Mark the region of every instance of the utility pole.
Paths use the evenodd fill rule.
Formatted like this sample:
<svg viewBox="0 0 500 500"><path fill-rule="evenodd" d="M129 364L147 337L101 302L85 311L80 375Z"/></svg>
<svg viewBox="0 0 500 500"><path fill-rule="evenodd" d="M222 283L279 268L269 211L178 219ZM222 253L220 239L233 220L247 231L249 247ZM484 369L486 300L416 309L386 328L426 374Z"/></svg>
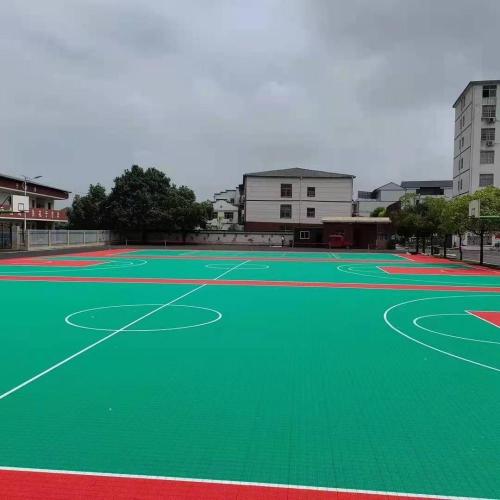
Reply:
<svg viewBox="0 0 500 500"><path fill-rule="evenodd" d="M39 175L31 178L25 175L21 175L24 179L24 196L27 197L27 181L30 180L35 180L40 178L43 176ZM29 209L29 204L28 202L28 207L25 207L24 214L24 220L23 229L24 233L23 234L25 235L27 227L27 212L26 208Z"/></svg>

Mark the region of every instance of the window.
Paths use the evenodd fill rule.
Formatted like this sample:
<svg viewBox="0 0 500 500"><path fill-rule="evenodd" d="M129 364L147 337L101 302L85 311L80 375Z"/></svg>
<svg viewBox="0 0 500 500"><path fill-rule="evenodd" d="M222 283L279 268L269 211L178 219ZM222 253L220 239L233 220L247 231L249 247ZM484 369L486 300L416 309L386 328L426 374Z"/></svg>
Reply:
<svg viewBox="0 0 500 500"><path fill-rule="evenodd" d="M481 141L495 141L495 128L482 128L481 131Z"/></svg>
<svg viewBox="0 0 500 500"><path fill-rule="evenodd" d="M464 159L462 158L460 158L458 162L459 171L460 170L464 169L463 168Z"/></svg>
<svg viewBox="0 0 500 500"><path fill-rule="evenodd" d="M463 188L463 179L460 179L459 184L459 190L461 191Z"/></svg>
<svg viewBox="0 0 500 500"><path fill-rule="evenodd" d="M283 219L291 219L292 215L292 205L280 205L280 218Z"/></svg>
<svg viewBox="0 0 500 500"><path fill-rule="evenodd" d="M464 147L465 137L462 137L461 140L460 147L462 148Z"/></svg>
<svg viewBox="0 0 500 500"><path fill-rule="evenodd" d="M494 182L494 174L480 174L479 177L479 187L493 186Z"/></svg>
<svg viewBox="0 0 500 500"><path fill-rule="evenodd" d="M307 217L310 218L314 218L315 216L315 208L312 208L308 207L307 210Z"/></svg>
<svg viewBox="0 0 500 500"><path fill-rule="evenodd" d="M482 108L482 118L496 118L496 106L494 105L483 105Z"/></svg>
<svg viewBox="0 0 500 500"><path fill-rule="evenodd" d="M419 188L416 190L416 194L421 195L428 195L435 196L444 195L444 189L439 187L421 187L423 188Z"/></svg>
<svg viewBox="0 0 500 500"><path fill-rule="evenodd" d="M482 89L482 97L485 98L492 97L496 97L496 92L497 88L496 85L484 85Z"/></svg>
<svg viewBox="0 0 500 500"><path fill-rule="evenodd" d="M232 221L233 219L233 212L224 212L224 219Z"/></svg>
<svg viewBox="0 0 500 500"><path fill-rule="evenodd" d="M310 231L300 231L299 234L299 239L303 240L310 239Z"/></svg>
<svg viewBox="0 0 500 500"><path fill-rule="evenodd" d="M480 151L480 164L493 164L494 162L494 155L495 151L485 150Z"/></svg>
<svg viewBox="0 0 500 500"><path fill-rule="evenodd" d="M315 187L307 187L307 197L315 197Z"/></svg>
<svg viewBox="0 0 500 500"><path fill-rule="evenodd" d="M292 184L281 184L281 197L292 197Z"/></svg>

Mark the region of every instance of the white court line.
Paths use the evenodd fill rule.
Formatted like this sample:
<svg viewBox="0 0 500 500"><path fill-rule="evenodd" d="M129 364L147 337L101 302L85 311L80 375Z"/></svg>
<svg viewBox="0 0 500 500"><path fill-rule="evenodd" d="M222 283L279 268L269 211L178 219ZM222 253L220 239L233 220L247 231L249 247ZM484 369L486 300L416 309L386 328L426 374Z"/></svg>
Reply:
<svg viewBox="0 0 500 500"><path fill-rule="evenodd" d="M404 497L445 500L496 500L482 497L448 496L444 495L408 493L385 491L342 488L298 485L274 483L255 482L209 479L151 475L129 474L64 470L0 466L0 471L26 472L71 475L105 477L115 478L152 480L161 481L168 481L230 485L256 487L261 487L310 491L336 492L340 493L376 495L396 497Z"/></svg>
<svg viewBox="0 0 500 500"><path fill-rule="evenodd" d="M419 321L426 318L433 317L458 316L465 316L469 317L472 316L478 319L483 319L477 316L476 316L468 311L464 313L447 313L426 315L418 317L413 320L413 324L417 327L428 332L436 334L442 336L453 338L480 343L493 344L499 345L500 342L496 341L491 341L487 340L464 337L445 333L430 329L420 325ZM498 326L485 320L485 322L497 327Z"/></svg>
<svg viewBox="0 0 500 500"><path fill-rule="evenodd" d="M436 281L420 279L413 279L409 277L400 278L384 271L385 273L382 279L387 279L395 281L402 281L406 284L417 283L421 283L429 285L437 285L460 286L470 286L468 287L478 286L475 282L459 282L452 280L458 276L446 276L453 279L450 281ZM338 264L337 269L343 273L375 278L379 277L375 274L369 274L360 272L353 269L354 266L368 266L371 264L352 263L350 264ZM496 285L487 285L480 285L486 287L492 287ZM472 276L472 278L476 278L478 276ZM344 268L348 265L347 269Z"/></svg>
<svg viewBox="0 0 500 500"><path fill-rule="evenodd" d="M500 328L500 326L482 317L475 314L474 312L467 310L466 313L475 317L497 328ZM495 311L476 311L479 312L497 312Z"/></svg>
<svg viewBox="0 0 500 500"><path fill-rule="evenodd" d="M64 267L63 272L68 273L76 273L82 271L94 271L92 270L106 271L112 269L123 269L139 267L148 264L149 261L136 259L132 260L123 260L123 263L118 261L103 261L100 267L96 266L74 267ZM0 276L7 276L30 275L34 274L32 270L26 271L16 271L18 270L10 272L0 272ZM46 275L61 273L61 269L42 269L37 276L48 276ZM0 259L0 267L2 265ZM65 261L57 261L61 263ZM22 267L27 267L23 265Z"/></svg>
<svg viewBox="0 0 500 500"><path fill-rule="evenodd" d="M386 324L393 330L400 335L420 345L445 355L465 362L488 369L493 371L500 372L500 369L492 366L488 365L463 357L457 355L447 351L442 350L412 337L396 327L394 324L389 321L388 317L390 312L398 307L417 302L442 299L466 298L470 298L470 296L464 295L453 295L451 296L429 297L401 302L390 307L384 312L383 318ZM477 295L474 297L496 297L493 295Z"/></svg>
<svg viewBox="0 0 500 500"><path fill-rule="evenodd" d="M205 283L176 298L169 302L161 305L153 310L97 341L55 364L18 385L0 395L0 401L37 380L56 369L113 337L150 316L171 305L183 298L207 286L207 284ZM212 280L214 281L219 279L225 275L250 261L247 260L238 264L215 278Z"/></svg>

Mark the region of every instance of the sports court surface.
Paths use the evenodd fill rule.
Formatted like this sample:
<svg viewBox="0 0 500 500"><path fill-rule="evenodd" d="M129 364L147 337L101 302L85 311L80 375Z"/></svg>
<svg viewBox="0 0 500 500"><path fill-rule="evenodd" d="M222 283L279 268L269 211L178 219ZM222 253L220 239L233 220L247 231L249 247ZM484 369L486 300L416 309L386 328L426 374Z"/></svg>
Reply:
<svg viewBox="0 0 500 500"><path fill-rule="evenodd" d="M397 254L313 252L122 249L58 256L0 260L0 287L2 310L0 362L0 499L113 498L351 500L421 497L500 498L500 274L493 270L426 257Z"/></svg>

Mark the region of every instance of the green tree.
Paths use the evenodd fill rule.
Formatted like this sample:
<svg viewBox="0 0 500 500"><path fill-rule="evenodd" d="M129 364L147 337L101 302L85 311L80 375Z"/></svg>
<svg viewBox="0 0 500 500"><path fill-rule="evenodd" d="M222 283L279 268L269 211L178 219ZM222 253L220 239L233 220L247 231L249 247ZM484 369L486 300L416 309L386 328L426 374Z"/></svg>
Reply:
<svg viewBox="0 0 500 500"><path fill-rule="evenodd" d="M105 206L107 198L106 191L102 185L98 184L93 185L91 184L86 195L76 195L68 214L70 229L101 229L105 228Z"/></svg>
<svg viewBox="0 0 500 500"><path fill-rule="evenodd" d="M137 165L133 166L116 179L106 204L108 215L109 228L121 231L140 231L143 242L148 231L159 231L166 232L181 231L185 237L186 233L198 227L204 227L206 220L211 217L211 204L196 202L195 194L191 189L185 186L178 187L162 172L155 168L144 169Z"/></svg>
<svg viewBox="0 0 500 500"><path fill-rule="evenodd" d="M405 240L413 236L416 238L416 252L419 252L421 238L423 238L423 249L425 252L425 237L428 231L428 223L425 218L425 207L414 193L409 193L400 198L400 210L393 211L390 215L393 224L399 236L402 236Z"/></svg>
<svg viewBox="0 0 500 500"><path fill-rule="evenodd" d="M162 172L154 168L144 169L134 164L130 169L125 170L123 174L115 179L113 187L107 201L108 220L110 228L122 231L127 230L140 231L143 239L147 231L162 230L169 231L173 230L173 221L169 210L172 191L170 179Z"/></svg>
<svg viewBox="0 0 500 500"><path fill-rule="evenodd" d="M459 238L459 257L461 261L463 257L462 243L463 237L469 228L469 217L468 213L469 209L469 204L471 197L467 195L462 195L464 196L457 197L449 201L444 215L443 227L445 227L449 234L456 234Z"/></svg>
<svg viewBox="0 0 500 500"><path fill-rule="evenodd" d="M386 209L383 207L377 207L370 213L370 217L385 217L386 215Z"/></svg>
<svg viewBox="0 0 500 500"><path fill-rule="evenodd" d="M207 201L200 203L196 202L195 195L191 189L185 186L176 187L174 185L171 194L171 215L174 230L181 232L184 241L187 233L197 228L205 228L208 220L212 218L213 210L212 202Z"/></svg>
<svg viewBox="0 0 500 500"><path fill-rule="evenodd" d="M424 221L426 235L430 236L431 254L433 251L435 237L442 238L444 241L444 252L446 255L446 240L449 233L447 233L447 228L445 224L445 215L448 203L444 198L438 198L426 197L422 203L422 214Z"/></svg>
<svg viewBox="0 0 500 500"><path fill-rule="evenodd" d="M484 260L484 238L485 234L492 232L500 228L500 189L492 186L488 186L475 192L470 199L475 200L480 200L480 210L481 218L475 218L472 217L468 218L468 225L467 229L480 236L480 264L483 264Z"/></svg>

